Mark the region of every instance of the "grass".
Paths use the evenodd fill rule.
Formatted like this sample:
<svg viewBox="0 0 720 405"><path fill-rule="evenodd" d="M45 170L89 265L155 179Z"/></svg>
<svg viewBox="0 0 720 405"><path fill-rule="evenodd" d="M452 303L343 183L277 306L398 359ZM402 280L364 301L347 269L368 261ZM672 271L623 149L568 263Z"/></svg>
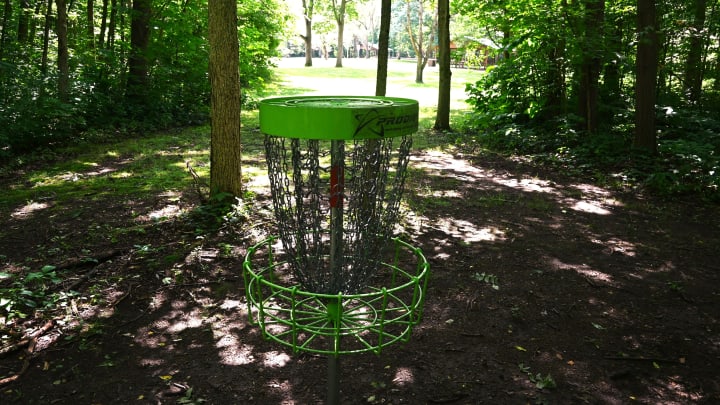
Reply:
<svg viewBox="0 0 720 405"><path fill-rule="evenodd" d="M164 192L185 190L193 183L187 169L188 161L202 178L209 179L210 126L202 126L152 134L130 139L121 139L113 142L77 145L23 159L20 165L25 167L24 171L7 182L0 203L0 210L5 211L30 206L46 200L52 200L57 204L76 199L98 199L111 195L115 198L141 197ZM268 89L266 96L279 96L295 94L338 94L340 88L345 95L372 95L375 87L375 60L346 60L346 67L339 69L332 66L320 66L324 61L318 61L318 66L310 68L302 67L302 61L284 60L276 70L279 81ZM436 68L425 68L424 84L415 84L415 66L413 62L392 60L389 67L387 95L418 99L420 106L420 131L414 138L414 149L439 148L448 142L447 137L429 130L434 123L436 110L438 73ZM264 167L257 163L265 160L262 136L257 130L259 126L257 111L242 111L243 158L248 164L244 170L244 176L256 176L264 173ZM452 105L455 117L467 109L464 99L464 83L477 80L482 72L456 69L453 73ZM0 167L0 175L13 169Z"/></svg>

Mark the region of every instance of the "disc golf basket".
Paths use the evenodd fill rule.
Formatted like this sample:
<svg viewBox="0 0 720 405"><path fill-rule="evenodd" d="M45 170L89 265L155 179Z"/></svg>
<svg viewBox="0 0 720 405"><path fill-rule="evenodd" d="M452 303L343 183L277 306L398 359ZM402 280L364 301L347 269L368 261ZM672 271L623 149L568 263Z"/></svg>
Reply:
<svg viewBox="0 0 720 405"><path fill-rule="evenodd" d="M412 135L418 128L418 103L414 100L384 97L315 97L267 98L260 103L260 129L265 135L266 157L275 217L278 227L277 234L248 249L243 266L250 322L259 326L266 338L291 348L295 352L307 352L328 355L328 404L339 402L338 355L371 352L378 354L388 345L409 340L412 328L420 321L430 267L421 250L393 236L406 176Z"/></svg>

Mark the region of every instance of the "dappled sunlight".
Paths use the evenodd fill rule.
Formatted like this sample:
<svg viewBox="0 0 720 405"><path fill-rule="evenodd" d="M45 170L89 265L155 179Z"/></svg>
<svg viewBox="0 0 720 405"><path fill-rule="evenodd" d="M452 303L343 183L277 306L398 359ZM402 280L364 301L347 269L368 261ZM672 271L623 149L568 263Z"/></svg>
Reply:
<svg viewBox="0 0 720 405"><path fill-rule="evenodd" d="M535 178L525 178L519 179L506 175L496 175L492 177L492 181L503 186L526 192L533 192L555 194L559 194L553 183L549 181Z"/></svg>
<svg viewBox="0 0 720 405"><path fill-rule="evenodd" d="M394 378L392 380L393 384L398 385L396 386L402 387L410 385L415 383L415 377L413 372L411 368L407 367L398 367L395 372Z"/></svg>
<svg viewBox="0 0 720 405"><path fill-rule="evenodd" d="M613 212L601 206L599 202L593 201L581 200L583 201L577 201L569 204L569 208L576 211L581 212L600 215L609 215Z"/></svg>
<svg viewBox="0 0 720 405"><path fill-rule="evenodd" d="M445 233L465 243L504 240L505 236L504 231L493 226L485 227L480 228L468 221L459 219L449 218L441 218L436 221L432 227Z"/></svg>
<svg viewBox="0 0 720 405"><path fill-rule="evenodd" d="M602 240L598 238L591 239L590 241L601 246L605 248L603 252L607 254L613 254L617 253L625 256L632 257L636 256L636 248L635 244L621 239L616 237L611 237L606 240Z"/></svg>
<svg viewBox="0 0 720 405"><path fill-rule="evenodd" d="M262 363L265 367L272 368L276 368L283 367L288 364L291 360L290 356L287 353L275 351L274 350L262 354Z"/></svg>
<svg viewBox="0 0 720 405"><path fill-rule="evenodd" d="M16 209L11 215L12 219L21 220L26 219L33 215L35 212L49 208L51 205L46 202L37 202L31 201L26 204Z"/></svg>
<svg viewBox="0 0 720 405"><path fill-rule="evenodd" d="M575 264L565 263L557 258L549 258L549 263L554 270L568 270L573 271L595 285L595 284L614 285L616 284L612 276L608 274L595 269L585 264Z"/></svg>

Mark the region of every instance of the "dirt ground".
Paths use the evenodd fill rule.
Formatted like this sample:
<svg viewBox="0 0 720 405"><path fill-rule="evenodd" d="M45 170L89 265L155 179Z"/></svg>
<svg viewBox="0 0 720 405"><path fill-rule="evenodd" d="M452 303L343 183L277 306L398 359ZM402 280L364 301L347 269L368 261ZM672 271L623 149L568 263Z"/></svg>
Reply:
<svg viewBox="0 0 720 405"><path fill-rule="evenodd" d="M401 221L411 242L424 250L432 269L423 318L407 343L390 346L380 354L347 355L340 358L342 404L659 404L720 403L720 260L719 208L687 200L668 201L608 191L581 180L497 156L474 157L433 151L415 152L406 194L410 208ZM267 195L259 191L248 215L225 221L214 231L204 231L202 214L187 214L198 206L197 195L191 189L140 199L94 196L62 203L47 199L3 212L0 218L1 272L32 271L52 263L64 281L48 287L55 292L78 292L62 301L61 311L48 311L6 325L2 333L0 402L30 404L198 404L313 404L325 402L328 362L322 355L298 354L263 338L258 328L248 323L241 263L247 248L267 234L271 223ZM13 178L0 179L3 189Z"/></svg>

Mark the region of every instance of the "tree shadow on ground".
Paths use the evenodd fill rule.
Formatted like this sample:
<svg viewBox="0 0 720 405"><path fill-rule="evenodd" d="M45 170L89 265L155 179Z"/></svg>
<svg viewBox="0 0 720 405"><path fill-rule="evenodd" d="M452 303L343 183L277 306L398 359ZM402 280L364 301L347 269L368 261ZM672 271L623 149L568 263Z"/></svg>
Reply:
<svg viewBox="0 0 720 405"><path fill-rule="evenodd" d="M381 355L352 355L341 357L341 403L673 403L711 403L720 400L720 388L714 376L720 353L718 337L718 208L618 194L499 156L468 157L427 150L413 155L401 225L406 239L422 249L432 266L423 322L416 326L409 342L387 348ZM199 204L191 189L178 191L170 199L159 193L138 200L131 213L109 195L82 202L82 215L69 203L22 217L2 217L3 272L19 272L68 257L97 257L107 249L115 253L101 261L67 262L62 287L74 283L79 294L65 300L59 311L39 314L56 320L53 328L35 337L33 351L23 346L0 359L1 377L13 377L26 364L26 370L3 386L2 401L21 403L266 403L301 404L324 402L328 361L322 356L295 353L263 338L260 330L248 322L241 263L247 249L273 231L265 181L249 182L256 199L211 227L189 213ZM40 318L22 324L29 335L42 324ZM21 323L5 332L4 345L20 339L11 337ZM102 236L107 224L124 231ZM63 256L46 253L60 246Z"/></svg>

